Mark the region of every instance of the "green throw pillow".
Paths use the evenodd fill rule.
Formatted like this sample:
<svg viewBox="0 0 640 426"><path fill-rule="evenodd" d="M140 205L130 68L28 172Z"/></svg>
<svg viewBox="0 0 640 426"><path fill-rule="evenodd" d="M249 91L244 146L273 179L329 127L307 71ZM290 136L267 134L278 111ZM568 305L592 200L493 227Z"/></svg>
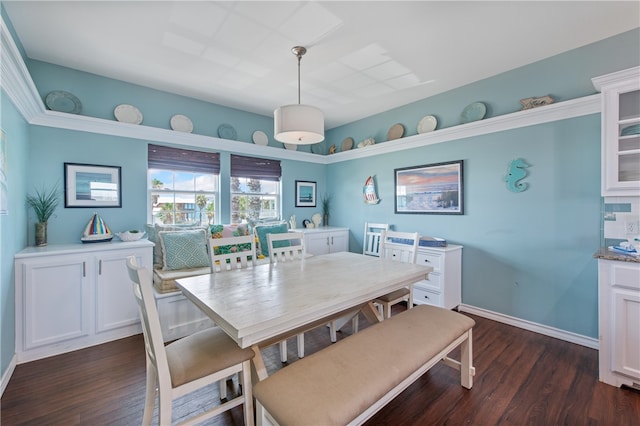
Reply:
<svg viewBox="0 0 640 426"><path fill-rule="evenodd" d="M260 250L260 254L266 257L270 256L269 255L269 250L267 238L267 234L272 233L284 233L288 232L288 227L286 223L283 223L278 225L260 225L255 227L256 232L258 239ZM286 240L284 241L278 241L274 242L274 247L285 247L290 246L290 241Z"/></svg>
<svg viewBox="0 0 640 426"><path fill-rule="evenodd" d="M163 252L163 270L173 270L197 268L210 266L209 256L207 250L207 235L205 230L194 230L190 231L162 231L158 232Z"/></svg>

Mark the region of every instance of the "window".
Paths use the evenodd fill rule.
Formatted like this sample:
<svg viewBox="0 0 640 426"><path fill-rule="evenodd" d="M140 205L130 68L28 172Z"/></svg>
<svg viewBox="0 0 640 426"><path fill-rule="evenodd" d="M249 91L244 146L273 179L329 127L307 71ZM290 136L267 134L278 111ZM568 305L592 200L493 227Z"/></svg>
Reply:
<svg viewBox="0 0 640 426"><path fill-rule="evenodd" d="M220 162L218 153L193 151L154 145L150 144L148 150L148 188L150 204L149 213L151 223L174 224L196 224L203 225L216 223L219 215L218 207L219 179Z"/></svg>
<svg viewBox="0 0 640 426"><path fill-rule="evenodd" d="M231 223L254 223L262 221L275 220L281 218L281 205L280 188L281 168L280 161L231 155Z"/></svg>

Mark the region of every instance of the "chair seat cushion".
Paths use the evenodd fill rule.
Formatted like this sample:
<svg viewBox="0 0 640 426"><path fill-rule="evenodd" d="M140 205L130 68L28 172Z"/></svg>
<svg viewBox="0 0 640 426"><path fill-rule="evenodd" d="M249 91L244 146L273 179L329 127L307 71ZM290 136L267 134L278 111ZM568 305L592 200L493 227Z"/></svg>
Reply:
<svg viewBox="0 0 640 426"><path fill-rule="evenodd" d="M396 290L390 293L384 295L375 299L378 301L389 303L405 297L409 295L410 293L409 289L405 288L401 288L403 289Z"/></svg>
<svg viewBox="0 0 640 426"><path fill-rule="evenodd" d="M227 335L217 326L198 332L171 343L165 347L173 388L254 358L254 351L250 348L242 349Z"/></svg>

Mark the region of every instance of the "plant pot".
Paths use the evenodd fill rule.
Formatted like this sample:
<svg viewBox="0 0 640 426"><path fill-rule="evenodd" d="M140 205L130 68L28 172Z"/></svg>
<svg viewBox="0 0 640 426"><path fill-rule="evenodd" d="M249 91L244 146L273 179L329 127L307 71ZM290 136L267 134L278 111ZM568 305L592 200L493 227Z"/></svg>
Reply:
<svg viewBox="0 0 640 426"><path fill-rule="evenodd" d="M46 246L47 244L47 222L38 222L40 223L35 223L35 245L38 246Z"/></svg>

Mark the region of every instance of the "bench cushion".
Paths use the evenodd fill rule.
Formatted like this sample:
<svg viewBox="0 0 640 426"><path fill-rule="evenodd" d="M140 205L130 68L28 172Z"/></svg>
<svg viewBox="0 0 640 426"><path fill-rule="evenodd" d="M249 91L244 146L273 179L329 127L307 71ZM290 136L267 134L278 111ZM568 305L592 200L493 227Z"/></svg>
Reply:
<svg viewBox="0 0 640 426"><path fill-rule="evenodd" d="M171 271L165 271L159 268L154 268L153 281L154 286L159 293L167 293L179 291L175 282L176 279L184 278L199 275L207 274L211 273L211 268L207 266L203 268L196 268Z"/></svg>
<svg viewBox="0 0 640 426"><path fill-rule="evenodd" d="M366 329L280 370L254 386L254 395L280 425L316 424L329 425L343 425L350 422L471 328L475 323L471 318L456 312L428 305L420 305Z"/></svg>

